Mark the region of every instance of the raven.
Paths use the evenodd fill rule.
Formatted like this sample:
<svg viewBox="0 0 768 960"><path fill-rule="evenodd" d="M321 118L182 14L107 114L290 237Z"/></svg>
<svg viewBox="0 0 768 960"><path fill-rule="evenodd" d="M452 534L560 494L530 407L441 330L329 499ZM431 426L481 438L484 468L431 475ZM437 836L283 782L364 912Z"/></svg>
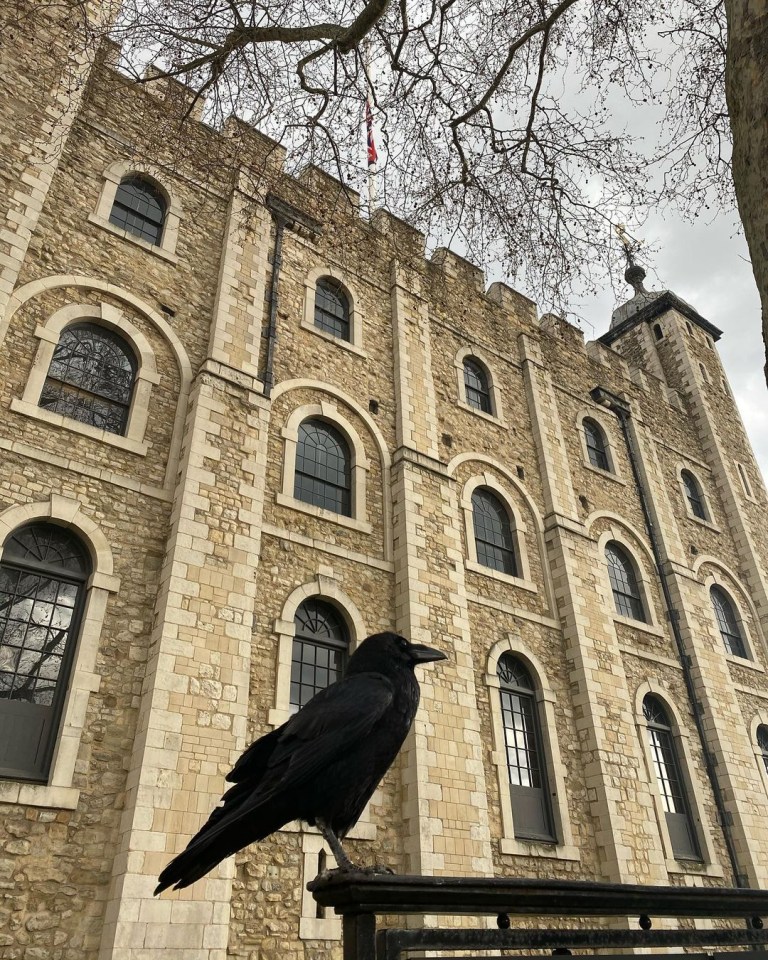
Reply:
<svg viewBox="0 0 768 960"><path fill-rule="evenodd" d="M416 665L447 658L444 653L387 631L367 637L350 658L343 678L316 694L307 704L279 728L255 741L241 756L225 779L234 784L184 851L174 858L161 873L155 895L167 888L182 889L205 875L225 858L253 842L262 839L294 819L318 826L342 870L356 870L339 842L353 826L403 744L416 712L421 692L413 670Z"/></svg>

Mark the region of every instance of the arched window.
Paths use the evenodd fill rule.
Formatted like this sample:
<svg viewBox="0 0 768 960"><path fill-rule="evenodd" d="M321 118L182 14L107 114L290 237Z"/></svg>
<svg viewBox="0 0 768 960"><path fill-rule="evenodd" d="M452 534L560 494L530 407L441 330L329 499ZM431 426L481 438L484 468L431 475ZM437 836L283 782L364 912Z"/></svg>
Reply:
<svg viewBox="0 0 768 960"><path fill-rule="evenodd" d="M123 179L117 189L109 217L109 221L116 226L154 245L160 245L166 211L166 202L160 191L146 178L138 176L130 176Z"/></svg>
<svg viewBox="0 0 768 960"><path fill-rule="evenodd" d="M295 615L295 636L292 651L290 694L290 707L292 713L306 704L315 694L340 678L346 665L349 643L348 630L338 610L329 603L314 598L302 602Z"/></svg>
<svg viewBox="0 0 768 960"><path fill-rule="evenodd" d="M610 471L611 468L608 456L606 440L602 428L592 419L585 418L583 421L583 427L589 461L591 465L603 470Z"/></svg>
<svg viewBox="0 0 768 960"><path fill-rule="evenodd" d="M619 544L611 540L605 547L605 555L607 562L609 577L616 610L619 615L643 622L647 622L634 565L629 557Z"/></svg>
<svg viewBox="0 0 768 960"><path fill-rule="evenodd" d="M723 590L716 586L710 588L711 599L721 637L727 652L737 657L748 658L743 637L734 610L732 602Z"/></svg>
<svg viewBox="0 0 768 960"><path fill-rule="evenodd" d="M529 672L520 660L506 652L499 659L497 672L500 683L500 694L510 792L515 834L519 838L555 841L547 784L546 763L544 755L533 681Z"/></svg>
<svg viewBox="0 0 768 960"><path fill-rule="evenodd" d="M299 425L294 486L294 498L345 516L352 516L351 489L351 458L348 444L339 431L324 421L309 419Z"/></svg>
<svg viewBox="0 0 768 960"><path fill-rule="evenodd" d="M659 323L655 323L653 326L654 335L656 340L662 340L664 335L661 325Z"/></svg>
<svg viewBox="0 0 768 960"><path fill-rule="evenodd" d="M463 362L465 393L467 404L477 410L492 415L493 411L489 386L488 374L482 365L475 359L471 357L466 357Z"/></svg>
<svg viewBox="0 0 768 960"><path fill-rule="evenodd" d="M700 851L690 814L690 808L683 781L680 764L672 735L672 730L667 713L659 699L649 694L643 699L643 709L653 764L674 856L685 859L701 859Z"/></svg>
<svg viewBox="0 0 768 960"><path fill-rule="evenodd" d="M137 366L135 358L125 342L120 336L103 327L88 323L68 325L62 332L52 358L39 400L39 407L120 436L125 435Z"/></svg>
<svg viewBox="0 0 768 960"><path fill-rule="evenodd" d="M757 729L756 734L757 745L760 751L766 773L768 773L768 727L764 724L760 724Z"/></svg>
<svg viewBox="0 0 768 960"><path fill-rule="evenodd" d="M680 474L690 509L693 515L701 519L707 519L703 500L700 488L696 479L690 471L684 470Z"/></svg>
<svg viewBox="0 0 768 960"><path fill-rule="evenodd" d="M341 285L331 278L326 277L317 281L315 295L314 323L316 327L333 336L345 341L350 341L350 311L348 299Z"/></svg>
<svg viewBox="0 0 768 960"><path fill-rule="evenodd" d="M512 529L507 511L498 498L488 488L477 488L472 495L472 509L477 563L512 576L518 576L518 569L514 547L514 539Z"/></svg>
<svg viewBox="0 0 768 960"><path fill-rule="evenodd" d="M0 562L0 776L42 782L47 778L68 680L85 593L85 583L91 571L89 556L78 540L67 529L42 521L19 529L6 542Z"/></svg>

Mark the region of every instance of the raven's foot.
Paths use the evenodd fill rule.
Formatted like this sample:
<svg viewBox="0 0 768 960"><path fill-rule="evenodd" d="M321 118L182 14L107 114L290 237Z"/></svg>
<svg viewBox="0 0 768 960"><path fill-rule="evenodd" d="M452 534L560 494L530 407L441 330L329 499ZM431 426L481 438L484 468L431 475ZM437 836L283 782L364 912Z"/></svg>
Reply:
<svg viewBox="0 0 768 960"><path fill-rule="evenodd" d="M381 875L394 875L395 871L387 865L383 864L375 864L367 867L358 868L357 872L370 876Z"/></svg>

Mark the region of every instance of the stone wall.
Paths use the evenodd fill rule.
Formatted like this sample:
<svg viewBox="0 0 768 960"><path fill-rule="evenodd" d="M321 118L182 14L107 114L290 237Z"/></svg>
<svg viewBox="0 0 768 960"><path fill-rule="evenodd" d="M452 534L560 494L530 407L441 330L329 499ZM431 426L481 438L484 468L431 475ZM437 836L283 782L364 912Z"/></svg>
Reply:
<svg viewBox="0 0 768 960"><path fill-rule="evenodd" d="M293 616L302 600L319 596L338 606L354 644L370 633L392 628L446 650L450 660L422 671L422 704L413 732L349 840L352 857L424 874L562 877L630 882L731 884L734 878L703 756L714 757L742 874L753 884L766 884L768 776L756 746L756 726L768 722L765 491L708 331L670 307L657 318L664 336L658 341L649 321L631 328L612 344L585 344L579 331L500 283L488 288L476 266L445 250L424 259L424 237L384 211L364 221L355 196L314 168L288 178L279 146L239 123L219 132L192 121L176 143L157 137L178 107L173 88L138 89L101 62L73 111L15 253L0 322L0 533L36 517L70 525L99 559L51 783L0 782L0 947L10 960L208 960L340 956L339 922L318 912L303 888L317 871L322 844L316 832L293 825L234 857L190 889L152 899L156 874L197 829L224 787L223 777L244 745L287 719ZM61 328L78 315L122 331L141 346L143 380L127 437L105 435L39 412L39 389ZM534 678L556 843L520 837L510 799L496 665L506 651L522 658ZM309 415L336 423L354 451L354 510L344 519L294 499L292 465L299 422ZM698 863L675 858L648 752L641 700L649 691L668 704L702 858ZM173 248L139 243L103 216L109 188L130 171L149 173L164 188L173 211ZM471 497L479 485L498 494L514 522L518 574L506 576L476 562ZM12 224L40 118L21 111L16 94L2 104L12 149L3 155L3 216ZM617 617L603 555L607 541L617 540L636 562L648 622ZM314 327L314 284L325 275L343 284L352 305L352 342L341 342ZM726 655L708 596L713 583L734 597L750 658ZM466 355L482 362L489 378L493 412L484 415L467 402L462 370ZM277 228L269 211L270 193L293 205L305 218L284 230L276 302L270 303ZM590 464L581 425L587 416L604 430L611 470ZM592 399L599 386L628 404L633 461L616 415ZM693 517L680 482L684 468L696 474L707 504L707 520ZM270 305L277 322L268 362ZM33 81L20 60L18 90ZM698 703L690 702L681 653Z"/></svg>

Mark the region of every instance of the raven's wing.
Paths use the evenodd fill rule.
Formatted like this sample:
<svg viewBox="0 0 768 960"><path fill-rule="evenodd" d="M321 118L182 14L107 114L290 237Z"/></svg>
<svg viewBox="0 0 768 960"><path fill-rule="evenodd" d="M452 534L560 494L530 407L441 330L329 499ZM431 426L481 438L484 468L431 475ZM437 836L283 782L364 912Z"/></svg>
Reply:
<svg viewBox="0 0 768 960"><path fill-rule="evenodd" d="M252 789L260 785L267 795L282 787L294 787L304 782L315 773L341 757L361 740L367 737L392 704L395 692L392 682L381 673L353 674L321 691L281 727L252 744L239 759L225 779L235 783L249 782Z"/></svg>

